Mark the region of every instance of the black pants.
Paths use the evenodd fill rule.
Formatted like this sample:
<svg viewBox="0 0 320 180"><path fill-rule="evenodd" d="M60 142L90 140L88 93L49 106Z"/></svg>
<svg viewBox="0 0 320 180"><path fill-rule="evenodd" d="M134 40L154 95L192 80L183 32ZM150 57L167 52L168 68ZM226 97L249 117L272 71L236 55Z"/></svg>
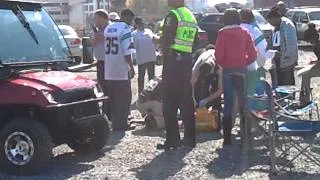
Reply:
<svg viewBox="0 0 320 180"><path fill-rule="evenodd" d="M284 69L286 70L277 69L277 73L278 85L280 86L291 85L295 85L294 68L293 66L292 68Z"/></svg>
<svg viewBox="0 0 320 180"><path fill-rule="evenodd" d="M150 80L154 78L155 72L155 62L149 62L147 63L143 63L145 64L138 65L138 92L141 93L144 88L145 73L147 69L148 77L149 81Z"/></svg>
<svg viewBox="0 0 320 180"><path fill-rule="evenodd" d="M100 60L99 59L97 66L97 80L105 96L108 96L108 90L106 85L106 81L104 77L105 76L104 69L104 61ZM106 100L108 101L104 101L102 111L103 109L103 113L107 115L110 121L111 119L111 108L110 101Z"/></svg>
<svg viewBox="0 0 320 180"><path fill-rule="evenodd" d="M184 137L187 141L191 142L195 142L195 126L194 107L192 97L192 89L190 81L192 70L192 58L191 54L181 54L180 60L177 60L177 54L175 53L171 55L163 57L165 58L163 69L163 90L164 94L163 103L163 113L165 121L166 135L166 143L170 144L174 144L180 141L180 137L178 125L177 112L179 108L180 110L185 128L184 133Z"/></svg>
<svg viewBox="0 0 320 180"><path fill-rule="evenodd" d="M272 80L272 86L274 87L278 86L295 85L294 68L293 66L293 68L289 68L285 70L280 70L282 69L276 68L270 69L270 72Z"/></svg>
<svg viewBox="0 0 320 180"><path fill-rule="evenodd" d="M275 59L274 59L276 67L275 68L270 70L272 79L273 81L273 86L282 86L291 85L295 85L294 67L294 66L289 68L283 69L280 68L281 59L279 57L275 57Z"/></svg>
<svg viewBox="0 0 320 180"><path fill-rule="evenodd" d="M108 90L108 96L110 97L111 115L112 126L114 129L121 130L126 128L128 124L127 121L128 121L128 117L130 110L131 102L132 98L131 85L130 80L107 80L106 83Z"/></svg>

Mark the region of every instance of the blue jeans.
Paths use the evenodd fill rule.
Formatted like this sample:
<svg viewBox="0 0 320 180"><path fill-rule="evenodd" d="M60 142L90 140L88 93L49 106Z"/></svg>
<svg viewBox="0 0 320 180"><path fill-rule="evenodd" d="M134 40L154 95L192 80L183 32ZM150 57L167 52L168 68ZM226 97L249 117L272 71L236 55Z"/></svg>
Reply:
<svg viewBox="0 0 320 180"><path fill-rule="evenodd" d="M240 100L241 99L246 100L247 92L246 80L245 78L243 84L243 88L238 88L236 84L241 85L232 78L232 76L234 73L238 73L243 74L246 78L246 69L224 69L223 72L223 83L224 103L224 117L232 118L233 115L235 110L234 111L235 96L236 93L239 98L239 104L244 105L245 109L246 107L246 101L244 102L240 102L243 100Z"/></svg>

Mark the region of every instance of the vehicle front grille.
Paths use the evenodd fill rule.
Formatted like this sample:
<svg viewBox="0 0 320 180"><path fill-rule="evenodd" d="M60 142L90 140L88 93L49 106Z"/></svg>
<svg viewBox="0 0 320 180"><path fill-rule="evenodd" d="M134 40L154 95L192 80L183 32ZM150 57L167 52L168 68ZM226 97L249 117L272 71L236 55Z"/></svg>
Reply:
<svg viewBox="0 0 320 180"><path fill-rule="evenodd" d="M55 91L53 94L54 100L59 103L68 103L80 101L89 99L94 98L95 98L95 94L93 88L81 88L77 89L67 90L63 90Z"/></svg>
<svg viewBox="0 0 320 180"><path fill-rule="evenodd" d="M100 113L99 106L96 102L89 102L91 103L87 103L81 104L76 106L68 107L69 112L71 116L72 117L76 119L81 118L87 116L96 115Z"/></svg>
<svg viewBox="0 0 320 180"><path fill-rule="evenodd" d="M64 118L68 120L77 119L93 115L96 115L100 113L99 106L100 105L96 102L85 102L87 103L82 103L68 106L64 108L59 109L62 118ZM96 98L93 88L79 88L81 89L63 90L55 91L53 94L54 100L60 104L70 103Z"/></svg>

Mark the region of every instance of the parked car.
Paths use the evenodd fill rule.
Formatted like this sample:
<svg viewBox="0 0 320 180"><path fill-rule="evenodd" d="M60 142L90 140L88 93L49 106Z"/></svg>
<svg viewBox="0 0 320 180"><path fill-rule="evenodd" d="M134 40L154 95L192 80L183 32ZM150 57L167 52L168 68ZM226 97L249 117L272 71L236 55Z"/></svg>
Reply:
<svg viewBox="0 0 320 180"><path fill-rule="evenodd" d="M21 176L36 172L50 161L52 154L52 148L62 144L67 144L77 152L96 152L105 146L109 135L109 127L107 119L100 111L99 103L107 99L95 81L70 72L51 69L58 69L62 64L70 62L70 51L57 26L41 4L24 0L2 0L0 7L0 79L0 167L3 171Z"/></svg>
<svg viewBox="0 0 320 180"><path fill-rule="evenodd" d="M198 23L199 22L200 22L203 17L203 14L198 12L194 12L193 14L195 17Z"/></svg>
<svg viewBox="0 0 320 180"><path fill-rule="evenodd" d="M207 32L203 30L200 28L198 28L198 39L195 46L195 50L202 48L204 48L209 44L209 40Z"/></svg>
<svg viewBox="0 0 320 180"><path fill-rule="evenodd" d="M197 42L195 46L195 52L197 49L204 48L209 44L209 42L208 35L206 31L202 30L199 26L198 29L198 38ZM196 18L198 23L203 19L203 15L204 14L195 12L193 13Z"/></svg>
<svg viewBox="0 0 320 180"><path fill-rule="evenodd" d="M308 28L308 23L313 23L315 24L317 29L320 31L320 7L300 7L302 8L297 8L289 10L287 13L287 17L291 19L294 23L296 25L297 31L297 35L299 40L303 40L304 38L304 33Z"/></svg>
<svg viewBox="0 0 320 180"><path fill-rule="evenodd" d="M78 35L76 31L70 26L64 25L60 25L58 26L65 40L66 40L71 52L71 54L75 61L76 62L80 63L82 59L83 55L83 51L82 40Z"/></svg>
<svg viewBox="0 0 320 180"><path fill-rule="evenodd" d="M221 2L223 3L218 3L214 6L218 11L219 13L223 13L226 9L231 8L240 9L244 8L244 5L240 3L234 2Z"/></svg>
<svg viewBox="0 0 320 180"><path fill-rule="evenodd" d="M214 13L210 14L206 14L202 20L199 24L200 28L206 31L209 36L209 42L215 44L219 30L224 27L223 13ZM273 28L258 11L253 11L257 23L261 30L262 30L269 45L271 44L272 32Z"/></svg>
<svg viewBox="0 0 320 180"><path fill-rule="evenodd" d="M270 9L257 9L256 11L260 13L266 20L267 18L267 17L270 11Z"/></svg>

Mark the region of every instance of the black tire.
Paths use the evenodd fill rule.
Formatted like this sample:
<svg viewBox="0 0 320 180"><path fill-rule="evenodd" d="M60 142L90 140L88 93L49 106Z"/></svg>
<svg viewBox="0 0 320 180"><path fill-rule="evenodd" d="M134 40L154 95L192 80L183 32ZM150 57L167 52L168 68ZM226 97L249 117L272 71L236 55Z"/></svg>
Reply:
<svg viewBox="0 0 320 180"><path fill-rule="evenodd" d="M81 139L85 139L90 138L90 142L84 142L83 140L75 139L72 140L67 143L70 148L79 153L85 153L98 152L106 145L107 141L109 138L110 129L108 121L108 118L105 116L97 118L93 121L92 122L90 127L88 128L92 130L91 133L90 131L91 137L85 137L85 136ZM87 132L89 131L83 131L84 135L89 133Z"/></svg>
<svg viewBox="0 0 320 180"><path fill-rule="evenodd" d="M53 145L51 137L46 127L39 122L31 118L16 118L5 126L0 133L0 145L1 143L0 160L1 168L6 172L10 174L21 175L27 175L35 173L45 166L50 160L52 156L52 151ZM29 148L32 146L28 146L29 152L32 151L29 149L34 149L34 150L29 161L24 161L25 164L21 164L13 163L19 161L12 160L12 156L13 146L17 147L19 145L14 145L10 142L17 142L17 140L7 141L13 137L12 135L17 134L15 133L19 133L20 140L21 144L25 143L33 145L33 148ZM27 136L31 139L31 144L30 141L23 141ZM16 159L17 159L19 155L15 155ZM9 159L10 156L11 162ZM11 144L11 148L9 148ZM5 150L10 149L12 150Z"/></svg>
<svg viewBox="0 0 320 180"><path fill-rule="evenodd" d="M82 57L77 56L75 57L74 58L74 64L77 65L81 64L82 60Z"/></svg>

